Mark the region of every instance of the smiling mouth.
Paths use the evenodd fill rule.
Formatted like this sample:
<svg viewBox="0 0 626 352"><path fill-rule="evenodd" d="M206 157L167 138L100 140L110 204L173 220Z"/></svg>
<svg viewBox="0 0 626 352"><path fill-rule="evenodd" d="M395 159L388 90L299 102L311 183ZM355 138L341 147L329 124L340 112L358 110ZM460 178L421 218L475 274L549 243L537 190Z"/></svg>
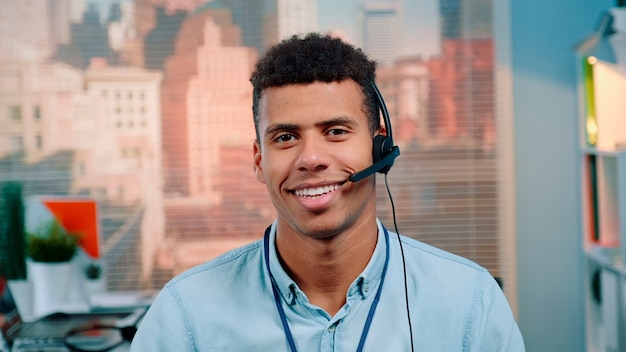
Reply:
<svg viewBox="0 0 626 352"><path fill-rule="evenodd" d="M339 189L342 185L337 184L333 185L323 186L318 187L314 187L294 190L295 195L299 197L310 197L312 198L322 196L329 193L333 192Z"/></svg>

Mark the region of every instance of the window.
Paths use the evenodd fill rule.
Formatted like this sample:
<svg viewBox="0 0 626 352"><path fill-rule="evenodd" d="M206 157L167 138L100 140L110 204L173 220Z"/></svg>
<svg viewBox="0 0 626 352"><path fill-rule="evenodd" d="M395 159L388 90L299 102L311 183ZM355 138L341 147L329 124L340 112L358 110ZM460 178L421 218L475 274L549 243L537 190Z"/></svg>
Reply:
<svg viewBox="0 0 626 352"><path fill-rule="evenodd" d="M21 106L17 105L10 105L9 108L9 115L13 121L20 121L22 118L22 113Z"/></svg>
<svg viewBox="0 0 626 352"><path fill-rule="evenodd" d="M134 8L136 18L154 18L154 23L135 28L138 37L116 49L108 47L108 41L90 42L93 50L79 50L87 34L104 39L108 25L83 21L72 25L68 43L56 48L64 53L51 59L79 76L85 73L89 53L110 53L134 68L132 74L122 75L112 67L111 75L97 79L102 92L89 97L93 116L109 121L117 128L93 131L97 137L80 147L87 159L82 161L93 178L79 182L68 181L73 159L63 150L50 150L51 156L40 164L49 168L49 175L25 174L27 170L41 170L26 163L0 170L0 180L23 174L22 180L38 185L28 189L53 189L58 194L90 194L98 200L103 242L113 234L124 236L125 247L107 245L111 252L103 253L110 289L128 290L159 287L174 275L231 247L225 237L237 237L241 242L257 240L275 215L264 186L257 181L251 170L250 142L255 139L250 108L252 92L248 78L256 57L278 34L277 21L268 24L264 19L292 15L271 13L277 6L237 6L238 1L215 2L215 6L225 6L236 29L223 29L224 39L243 44L221 47L221 42L200 47L209 38L184 37L180 30L199 18L194 11L175 12L178 2L169 2L172 8L155 12L156 0ZM473 33L470 28L486 28L492 32L491 15L476 16L468 7L491 8L491 0L395 0L384 18L371 18L356 4L374 0L352 1L354 6L342 6L348 2L317 1L317 10L297 14L317 13L318 31L341 33L383 62L377 73L378 84L390 109L395 141L403 152L388 177L396 206L400 232L472 259L507 281L510 269L501 263L510 247L504 242L502 200L512 196L503 192L499 161L503 158L495 106L493 32ZM377 201L381 220L390 227L393 223L388 198L381 178ZM151 128L133 128L134 122L125 118L133 98L139 101L134 110L141 114L135 123ZM13 144L43 150L43 136L24 135L27 141L36 140L33 147L14 140ZM80 99L87 99L85 91L68 92L78 98L58 100L59 109ZM46 2L32 2L38 13L46 13L49 18L63 18L45 7ZM22 121L21 105L8 105L11 121ZM102 18L103 7L89 6L90 15L79 18ZM108 111L94 108L108 98L115 102ZM142 241L172 244L165 249L142 245ZM52 91L25 93L52 99ZM211 242L205 249L189 247L200 241ZM142 226L150 226L150 238L142 237ZM164 214L162 218L152 219L140 214ZM176 53L176 45L186 48L184 55ZM41 82L52 77L26 77ZM132 6L132 1L113 0L106 3L122 2ZM200 55L197 50L212 50L208 55ZM21 40L1 33L5 40ZM43 117L36 105L35 119ZM180 256L175 253L187 251L194 254ZM132 158L144 159L143 167ZM196 35L215 32L197 30ZM169 198L190 200L168 202ZM134 23L131 17L122 20Z"/></svg>
<svg viewBox="0 0 626 352"><path fill-rule="evenodd" d="M19 151L23 150L24 147L23 138L22 136L15 136L11 138L12 149L15 151Z"/></svg>
<svg viewBox="0 0 626 352"><path fill-rule="evenodd" d="M41 109L39 105L35 105L33 109L33 116L36 120L40 120L41 118Z"/></svg>
<svg viewBox="0 0 626 352"><path fill-rule="evenodd" d="M43 148L43 137L40 135L36 135L35 138L36 149L38 150L42 150Z"/></svg>

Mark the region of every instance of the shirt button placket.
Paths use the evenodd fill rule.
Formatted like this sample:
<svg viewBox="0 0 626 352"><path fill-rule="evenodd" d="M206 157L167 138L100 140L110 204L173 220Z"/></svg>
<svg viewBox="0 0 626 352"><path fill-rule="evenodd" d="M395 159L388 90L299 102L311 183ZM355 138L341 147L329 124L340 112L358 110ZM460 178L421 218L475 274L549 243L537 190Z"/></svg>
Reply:
<svg viewBox="0 0 626 352"><path fill-rule="evenodd" d="M339 322L335 322L326 329L323 334L320 349L321 352L330 352L334 351L335 334L337 326Z"/></svg>

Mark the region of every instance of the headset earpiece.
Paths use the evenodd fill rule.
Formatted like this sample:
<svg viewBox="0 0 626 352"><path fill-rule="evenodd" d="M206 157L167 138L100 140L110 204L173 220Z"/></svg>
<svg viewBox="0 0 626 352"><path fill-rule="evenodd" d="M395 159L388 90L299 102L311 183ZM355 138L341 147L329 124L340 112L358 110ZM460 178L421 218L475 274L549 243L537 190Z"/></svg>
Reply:
<svg viewBox="0 0 626 352"><path fill-rule="evenodd" d="M386 135L378 135L374 137L372 154L374 163L365 169L350 175L348 179L352 182L357 182L378 172L386 174L389 171L393 164L395 159L399 156L400 152L399 147L395 146L393 140L390 119L385 103L380 92L375 84L373 82L372 87L376 95L378 108L379 112L382 116L385 127Z"/></svg>
<svg viewBox="0 0 626 352"><path fill-rule="evenodd" d="M378 135L374 137L373 144L373 162L375 163L381 160L387 155L392 152L394 146L392 141L389 137L382 135ZM393 164L389 164L380 169L378 172L383 173L387 173Z"/></svg>
<svg viewBox="0 0 626 352"><path fill-rule="evenodd" d="M383 167L378 170L378 172L386 174L390 170L397 155L391 157L390 154L400 153L398 147L394 145L390 117L385 103L381 93L374 82L372 86L376 95L378 108L383 120L385 127L386 135L378 135L374 137L373 144L373 162L376 163L387 157L386 161Z"/></svg>

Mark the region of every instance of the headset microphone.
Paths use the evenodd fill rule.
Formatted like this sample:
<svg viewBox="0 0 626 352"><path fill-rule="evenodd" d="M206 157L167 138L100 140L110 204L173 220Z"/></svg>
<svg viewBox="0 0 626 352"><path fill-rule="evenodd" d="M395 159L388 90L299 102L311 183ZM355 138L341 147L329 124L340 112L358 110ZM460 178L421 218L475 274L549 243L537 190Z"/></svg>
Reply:
<svg viewBox="0 0 626 352"><path fill-rule="evenodd" d="M391 204L393 220L401 254L404 281L405 299L408 327L410 337L411 351L414 351L413 329L411 320L406 265L404 251L397 224L395 207L390 189L387 180L387 175L395 160L399 156L400 152L399 147L394 145L392 135L391 123L388 111L382 95L374 82L372 86L376 94L378 107L383 116L386 129L386 135L378 135L373 138L373 164L361 171L355 173L349 176L348 180L352 182L357 182L378 172L385 174L385 183Z"/></svg>
<svg viewBox="0 0 626 352"><path fill-rule="evenodd" d="M377 86L373 82L372 86L376 94L378 107L382 114L386 129L386 136L378 135L373 139L373 164L361 171L355 173L349 176L348 180L352 182L357 182L377 172L387 174L393 164L395 159L399 156L400 152L399 147L394 145L393 141L391 125L389 114L383 98Z"/></svg>
<svg viewBox="0 0 626 352"><path fill-rule="evenodd" d="M400 155L400 151L398 146L394 146L390 153L381 159L365 169L350 175L348 178L349 181L354 182L358 182L367 177L377 172L386 173L393 163L395 158ZM385 167L388 170L384 171ZM381 137L380 135L376 137Z"/></svg>

